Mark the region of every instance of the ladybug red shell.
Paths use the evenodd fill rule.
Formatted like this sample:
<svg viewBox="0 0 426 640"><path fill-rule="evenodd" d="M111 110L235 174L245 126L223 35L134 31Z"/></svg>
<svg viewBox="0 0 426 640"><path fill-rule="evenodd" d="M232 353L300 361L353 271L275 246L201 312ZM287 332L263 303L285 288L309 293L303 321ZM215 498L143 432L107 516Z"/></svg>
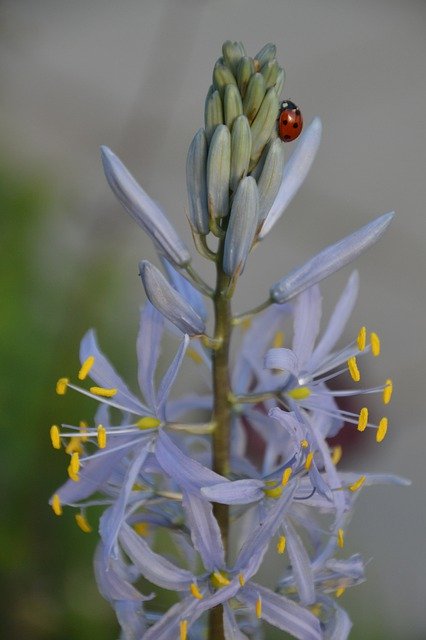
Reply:
<svg viewBox="0 0 426 640"><path fill-rule="evenodd" d="M303 118L300 110L298 106L289 100L284 100L281 105L281 108L278 120L278 135L283 142L290 142L296 139L301 133L303 126Z"/></svg>

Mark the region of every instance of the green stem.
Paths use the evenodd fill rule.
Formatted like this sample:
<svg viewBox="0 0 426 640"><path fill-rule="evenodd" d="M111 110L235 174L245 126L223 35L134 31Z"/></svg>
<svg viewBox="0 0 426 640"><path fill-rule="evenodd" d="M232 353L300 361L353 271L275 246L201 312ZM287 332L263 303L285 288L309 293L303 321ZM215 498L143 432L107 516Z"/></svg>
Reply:
<svg viewBox="0 0 426 640"><path fill-rule="evenodd" d="M229 351L232 328L232 319L230 299L227 295L231 279L222 270L223 246L224 242L220 241L218 253L216 289L213 296L215 316L215 330L214 337L220 346L212 352L213 370L214 414L213 419L216 425L212 440L213 450L213 470L226 478L229 474L230 458L230 433L232 408L229 369ZM224 640L223 617L223 605L219 605L210 611L209 630L209 640ZM221 531L225 551L228 552L229 518L229 506L214 502L213 511Z"/></svg>

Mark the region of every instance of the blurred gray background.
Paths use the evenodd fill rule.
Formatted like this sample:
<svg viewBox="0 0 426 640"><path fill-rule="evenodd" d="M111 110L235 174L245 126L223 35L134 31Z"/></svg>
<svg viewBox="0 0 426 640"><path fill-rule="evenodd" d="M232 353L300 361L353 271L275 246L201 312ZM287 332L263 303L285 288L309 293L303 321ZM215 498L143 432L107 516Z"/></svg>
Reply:
<svg viewBox="0 0 426 640"><path fill-rule="evenodd" d="M95 591L90 564L95 539L74 529L70 516L56 521L45 504L49 494L64 478L65 462L48 446L48 426L76 411L73 400L60 401L52 391L56 378L77 368L78 341L87 327L96 326L103 346L124 373L134 371L134 341L143 293L137 274L137 262L143 257L155 259L150 243L114 201L102 174L97 147L106 143L119 154L150 195L160 203L190 243L185 216L185 164L187 148L196 129L202 125L204 99L223 40L242 40L252 56L268 41L277 43L278 57L287 72L285 96L299 103L307 123L318 114L324 123L323 142L308 179L281 222L255 252L243 276L236 304L241 311L262 302L271 283L310 255L382 213L395 209L398 216L384 239L357 262L361 277L361 296L346 337L351 338L363 322L382 336L383 355L371 364L370 382L393 377L396 391L389 410L390 434L380 446L371 441L350 463L357 470L391 471L412 479L411 488L373 487L361 495L348 542L348 552L361 551L369 562L367 583L342 596L356 624L351 638L419 639L426 638L425 600L426 584L424 458L426 435L423 400L426 362L425 319L426 230L425 201L426 5L424 1L398 0L97 0L4 0L0 1L1 113L2 278L5 282L2 327L5 396L1 471L4 484L1 533L2 568L8 585L2 637L39 638L116 638L118 632L109 611ZM325 285L326 304L333 302L350 272L348 268Z"/></svg>

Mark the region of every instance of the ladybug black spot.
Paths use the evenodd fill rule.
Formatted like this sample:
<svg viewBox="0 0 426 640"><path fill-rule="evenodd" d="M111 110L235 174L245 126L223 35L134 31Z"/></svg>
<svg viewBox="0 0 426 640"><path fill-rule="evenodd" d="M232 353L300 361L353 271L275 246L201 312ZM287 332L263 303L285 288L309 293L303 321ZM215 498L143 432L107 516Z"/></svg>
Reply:
<svg viewBox="0 0 426 640"><path fill-rule="evenodd" d="M300 109L296 109L296 112L295 112L298 117L301 113Z"/></svg>
<svg viewBox="0 0 426 640"><path fill-rule="evenodd" d="M286 119L282 121L282 123L284 126L288 124L288 120Z"/></svg>
<svg viewBox="0 0 426 640"><path fill-rule="evenodd" d="M294 123L293 126L293 128L297 129L299 125L297 124L299 123Z"/></svg>

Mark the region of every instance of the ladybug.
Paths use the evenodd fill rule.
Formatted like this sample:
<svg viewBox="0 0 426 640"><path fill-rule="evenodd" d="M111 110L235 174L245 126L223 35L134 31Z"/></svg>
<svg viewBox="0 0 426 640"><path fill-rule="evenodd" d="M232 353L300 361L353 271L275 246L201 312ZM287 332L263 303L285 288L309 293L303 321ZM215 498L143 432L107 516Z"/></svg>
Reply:
<svg viewBox="0 0 426 640"><path fill-rule="evenodd" d="M296 139L301 133L303 126L303 118L300 110L298 106L289 100L286 100L282 102L278 120L278 135L283 142L290 142Z"/></svg>

